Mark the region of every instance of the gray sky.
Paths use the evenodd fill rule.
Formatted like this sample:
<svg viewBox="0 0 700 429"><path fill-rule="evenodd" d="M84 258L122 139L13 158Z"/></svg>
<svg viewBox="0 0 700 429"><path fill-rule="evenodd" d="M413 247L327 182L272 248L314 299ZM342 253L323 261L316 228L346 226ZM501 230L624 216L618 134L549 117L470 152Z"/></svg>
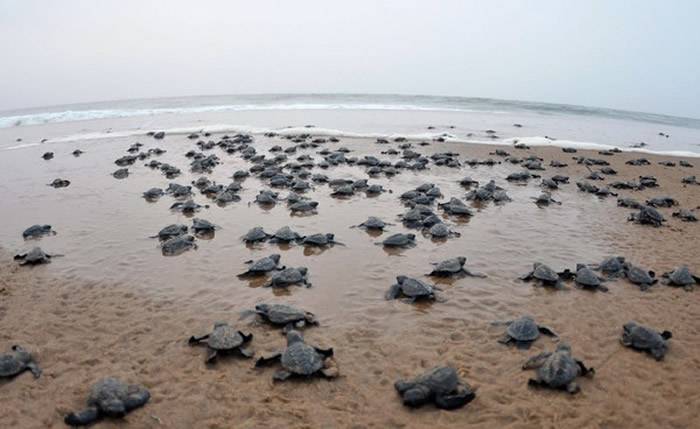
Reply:
<svg viewBox="0 0 700 429"><path fill-rule="evenodd" d="M117 99L212 94L303 92L392 93L472 96L568 103L700 117L700 1L618 1L612 0L588 1L457 1L304 0L284 1L144 1L0 0L0 109Z"/></svg>

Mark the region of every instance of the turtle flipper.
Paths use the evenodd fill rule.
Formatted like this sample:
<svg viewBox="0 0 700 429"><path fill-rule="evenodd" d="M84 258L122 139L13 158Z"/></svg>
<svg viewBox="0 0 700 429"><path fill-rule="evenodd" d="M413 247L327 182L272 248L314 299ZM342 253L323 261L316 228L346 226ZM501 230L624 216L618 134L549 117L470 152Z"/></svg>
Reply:
<svg viewBox="0 0 700 429"><path fill-rule="evenodd" d="M74 412L69 414L65 416L64 421L67 425L72 426L86 426L97 421L100 417L100 413L98 407L90 407L86 409L78 412Z"/></svg>
<svg viewBox="0 0 700 429"><path fill-rule="evenodd" d="M580 369L580 374L581 376L585 376L589 375L592 376L596 373L594 368L587 368L581 360L576 360L576 363Z"/></svg>
<svg viewBox="0 0 700 429"><path fill-rule="evenodd" d="M575 394L579 392L580 391L580 387L577 383L572 381L567 386L566 384L566 389L568 393L573 394Z"/></svg>
<svg viewBox="0 0 700 429"><path fill-rule="evenodd" d="M333 348L329 348L325 349L316 347L314 347L315 351L325 357L330 357L334 355L334 351Z"/></svg>
<svg viewBox="0 0 700 429"><path fill-rule="evenodd" d="M132 410L140 407L146 404L150 399L150 395L149 391L142 387L137 385L132 385L128 388L131 390L127 398L123 400L125 409L128 412Z"/></svg>
<svg viewBox="0 0 700 429"><path fill-rule="evenodd" d="M208 364L212 364L216 362L218 356L218 352L214 349L208 348L208 352L207 354L206 361L204 361Z"/></svg>
<svg viewBox="0 0 700 429"><path fill-rule="evenodd" d="M515 341L515 344L518 349L522 350L526 350L530 349L531 345L532 345L533 341Z"/></svg>
<svg viewBox="0 0 700 429"><path fill-rule="evenodd" d="M31 362L27 364L27 369L32 373L35 378L39 378L41 376L42 372L42 371L38 365L34 362Z"/></svg>
<svg viewBox="0 0 700 429"><path fill-rule="evenodd" d="M544 352L530 358L523 364L522 369L526 370L529 369L533 369L541 367L545 362L552 354L551 352Z"/></svg>
<svg viewBox="0 0 700 429"><path fill-rule="evenodd" d="M280 359L282 354L281 352L277 352L267 356L262 356L256 360L255 366L257 367L261 367L273 362L274 362Z"/></svg>
<svg viewBox="0 0 700 429"><path fill-rule="evenodd" d="M278 370L273 376L273 381L284 381L291 377L292 373L288 371L284 370Z"/></svg>
<svg viewBox="0 0 700 429"><path fill-rule="evenodd" d="M244 347L239 347L238 350L241 356L245 357L246 358L253 358L254 356L254 351L248 348Z"/></svg>
<svg viewBox="0 0 700 429"><path fill-rule="evenodd" d="M188 341L189 346L190 345L195 345L209 338L210 334L206 334L206 335L198 337L192 335Z"/></svg>
<svg viewBox="0 0 700 429"><path fill-rule="evenodd" d="M506 334L497 341L502 344L507 345L511 343L513 339L510 335Z"/></svg>
<svg viewBox="0 0 700 429"><path fill-rule="evenodd" d="M399 284L395 284L390 287L390 288L385 295L386 300L390 300L398 298L399 294L400 294L401 288Z"/></svg>
<svg viewBox="0 0 700 429"><path fill-rule="evenodd" d="M475 392L460 384L454 392L447 394L436 395L435 399L435 403L438 408L449 410L459 408L472 401L476 396Z"/></svg>
<svg viewBox="0 0 700 429"><path fill-rule="evenodd" d="M554 337L558 337L558 334L550 328L545 326L538 326L538 329L540 333L546 335Z"/></svg>
<svg viewBox="0 0 700 429"><path fill-rule="evenodd" d="M488 275L478 272L473 272L469 270L463 268L462 271L464 275L472 277L481 278L486 278L487 276Z"/></svg>
<svg viewBox="0 0 700 429"><path fill-rule="evenodd" d="M672 334L670 331L664 330L666 331L660 332L661 337L665 340L671 339L672 338Z"/></svg>

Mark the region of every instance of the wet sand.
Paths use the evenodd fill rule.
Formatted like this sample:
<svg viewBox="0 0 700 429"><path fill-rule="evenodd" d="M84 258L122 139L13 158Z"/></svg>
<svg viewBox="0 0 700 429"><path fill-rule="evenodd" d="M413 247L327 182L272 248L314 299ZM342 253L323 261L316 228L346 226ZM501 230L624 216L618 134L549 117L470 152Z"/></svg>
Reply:
<svg viewBox="0 0 700 429"><path fill-rule="evenodd" d="M254 177L243 182L242 201L223 208L213 205L196 215L220 226L212 240L198 240L199 248L176 257L164 258L151 236L170 223L191 223L190 219L167 210L174 200L166 196L151 204L139 197L149 187L194 181L183 154L195 145L183 135L168 136L160 142L149 138L116 138L91 145L89 141L32 147L2 153L0 179L6 214L0 229L3 250L0 256L0 349L18 343L34 352L45 373L38 381L26 373L0 386L0 407L6 427L63 427L63 414L82 405L90 383L109 374L149 387L153 400L126 418L130 427L207 428L248 427L692 427L700 424L695 405L700 398L700 297L695 293L657 284L645 293L624 280L608 283L609 293L595 293L572 288L556 292L515 280L539 260L559 269L617 254L661 274L683 263L700 272L698 223L683 223L669 215L674 209L660 209L669 221L664 228L649 228L625 221L631 210L616 207L616 198L601 199L578 191L574 183L588 172L558 148L507 149L515 156L537 155L570 163L569 167L541 172L542 176L569 175L572 182L552 194L564 204L539 209L530 198L541 192L536 179L525 185L508 184L504 177L523 168L509 164L452 169L443 167L368 180L393 191L371 199L361 194L346 200L331 198L328 185L317 185L307 195L320 203L317 216L291 217L284 202L267 211L249 203L264 185ZM273 369L253 369L253 362L237 358L223 359L212 369L204 365L204 349L187 346L188 336L207 332L215 320L226 320L253 332L256 352L272 351L285 343L280 332L240 313L258 302L289 302L317 314L321 325L304 331L308 342L334 347L341 377L330 381L319 379L272 384ZM483 183L493 178L514 200L504 205L485 204L466 222L449 217L444 220L462 236L437 243L418 234L417 247L390 254L374 243L394 232L409 232L396 217L406 211L397 196L427 181L437 184L446 198L464 196L465 190L456 182L466 174ZM575 395L527 388L530 372L520 370L525 358L556 346L548 337L538 340L528 352L498 344L503 329L490 323L529 314L558 332L573 348L575 354L597 370L595 377L581 381L582 393ZM459 411L440 411L430 406L415 411L403 407L392 385L397 378L413 376L438 364L452 364L477 391L477 399ZM695 168L661 167L656 162L670 157L623 153L607 157L583 150L574 155L607 159L619 173L605 182L655 174L661 187L619 194L639 199L671 194L685 209L700 206L700 186L681 186L681 177L700 173L697 159L688 158ZM424 278L432 262L466 255L468 268L488 274L487 279L467 278L441 283L443 301L414 305L382 298L398 274ZM245 269L244 261L279 252L286 266L308 266L313 286L280 293L234 276ZM246 248L239 237L257 224L271 232L286 224L303 234L332 232L344 244L316 253L297 245L285 249L270 243ZM633 320L674 333L666 359L660 362L618 344L623 322ZM135 141L169 150L157 160L181 167L183 175L170 181L138 160L127 179L117 180L109 175L118 168L113 162ZM33 245L65 255L42 267L18 267L10 256ZM435 143L413 149L425 154L450 150L460 153L460 159L488 157L494 146ZM378 154L398 144L379 145L367 140L345 138L324 148L348 147L354 156L373 155L395 162L399 157ZM223 162L208 177L226 185L233 171L251 166L242 158L213 149ZM377 238L350 226L364 221L371 214L396 224ZM20 232L34 223L50 223L59 234L24 243ZM363 167L340 166L321 172L333 178L366 178ZM255 136L258 154L276 144L289 146L288 140ZM68 188L54 189L44 185L59 176L73 181ZM633 168L623 162L644 155L653 165ZM46 149L57 153L51 162L39 158ZM77 159L69 154L77 147L87 152ZM102 422L96 427L122 427L120 423ZM316 149L297 151L320 159ZM197 193L193 199L201 204L208 200Z"/></svg>

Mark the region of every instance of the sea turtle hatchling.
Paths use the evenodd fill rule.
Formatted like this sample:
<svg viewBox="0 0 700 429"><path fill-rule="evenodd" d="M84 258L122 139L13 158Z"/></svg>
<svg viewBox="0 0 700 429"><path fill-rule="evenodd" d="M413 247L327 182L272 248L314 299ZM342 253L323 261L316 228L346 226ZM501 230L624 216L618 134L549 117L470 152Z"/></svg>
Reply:
<svg viewBox="0 0 700 429"><path fill-rule="evenodd" d="M664 223L665 219L661 213L657 211L654 207L648 206L641 206L638 213L633 213L629 215L628 220L644 225L650 225L655 227L659 227Z"/></svg>
<svg viewBox="0 0 700 429"><path fill-rule="evenodd" d="M460 237L461 235L459 232L453 231L445 224L442 222L438 222L428 228L424 229L424 234L432 238L437 240L446 239L452 237Z"/></svg>
<svg viewBox="0 0 700 429"><path fill-rule="evenodd" d="M272 242L285 243L289 243L301 240L301 235L294 231L288 226L284 226L276 231L271 237L270 240Z"/></svg>
<svg viewBox="0 0 700 429"><path fill-rule="evenodd" d="M19 264L22 265L34 265L45 264L51 262L51 258L58 255L51 255L46 253L39 247L35 247L25 253L21 253L14 256L14 259L20 261Z"/></svg>
<svg viewBox="0 0 700 429"><path fill-rule="evenodd" d="M646 291L649 287L657 282L654 271L649 270L645 270L628 262L624 266L624 272L626 277L630 282L639 286L642 291Z"/></svg>
<svg viewBox="0 0 700 429"><path fill-rule="evenodd" d="M604 275L610 278L616 278L624 276L625 266L625 258L620 256L613 256L604 259L600 264L594 265L590 267L593 269L599 271Z"/></svg>
<svg viewBox="0 0 700 429"><path fill-rule="evenodd" d="M546 286L553 286L558 288L562 288L561 278L566 272L558 273L545 264L539 263L534 263L533 268L530 272L520 277L520 280L526 281L535 280Z"/></svg>
<svg viewBox="0 0 700 429"><path fill-rule="evenodd" d="M672 333L668 331L659 332L655 330L632 321L627 323L623 327L623 331L621 339L621 343L625 346L641 351L645 351L649 353L658 361L663 359L667 351L667 341L672 337Z"/></svg>
<svg viewBox="0 0 700 429"><path fill-rule="evenodd" d="M86 426L104 417L115 418L122 418L130 412L146 404L150 398L150 393L144 386L133 384L127 384L115 378L108 377L100 380L93 384L90 390L87 401L87 408L78 412L73 412L65 416L64 421L67 425L74 426Z"/></svg>
<svg viewBox="0 0 700 429"><path fill-rule="evenodd" d="M392 224L387 223L377 217L371 216L366 220L360 224L352 226L351 228L363 228L367 230L383 231L385 227Z"/></svg>
<svg viewBox="0 0 700 429"><path fill-rule="evenodd" d="M256 305L255 312L264 320L276 326L282 326L285 333L293 329L301 329L309 325L319 325L314 314L292 306L284 304L272 304L262 303Z"/></svg>
<svg viewBox="0 0 700 429"><path fill-rule="evenodd" d="M599 290L604 292L608 292L608 288L602 284L602 281L596 274L592 269L582 264L578 264L576 268L576 272L574 275L574 280L576 285L584 289Z"/></svg>
<svg viewBox="0 0 700 429"><path fill-rule="evenodd" d="M323 247L335 245L342 245L342 243L336 242L334 234L330 233L322 234L324 233L318 233L306 236L301 239L301 243L306 246L319 247Z"/></svg>
<svg viewBox="0 0 700 429"><path fill-rule="evenodd" d="M172 224L163 228L159 231L157 235L149 237L152 238L159 238L162 242L178 236L186 234L189 228L185 225L179 224Z"/></svg>
<svg viewBox="0 0 700 429"><path fill-rule="evenodd" d="M402 296L404 296L410 304L419 299L427 299L434 300L436 297L436 292L438 289L434 286L417 279L401 275L396 278L396 283L392 285L385 295L386 300L397 299Z"/></svg>
<svg viewBox="0 0 700 429"><path fill-rule="evenodd" d="M195 237L187 234L183 234L169 239L161 243L161 249L163 256L176 256L181 254L188 250L197 248L197 245L195 243Z"/></svg>
<svg viewBox="0 0 700 429"><path fill-rule="evenodd" d="M552 198L550 193L544 192L537 197L532 197L533 201L534 199L535 204L541 207L545 206L549 206L551 203L561 205L561 202L556 200Z"/></svg>
<svg viewBox="0 0 700 429"><path fill-rule="evenodd" d="M150 202L153 202L157 200L163 195L164 195L164 191L160 188L155 187L149 189L142 194L143 198Z"/></svg>
<svg viewBox="0 0 700 429"><path fill-rule="evenodd" d="M587 368L582 361L576 359L572 356L569 344L563 342L559 344L554 352L544 352L532 357L525 362L522 368L525 370L532 369L536 369L536 376L528 381L529 385L535 387L547 387L555 389L564 389L572 394L578 393L581 389L575 380L579 376L593 375L595 372L593 368Z"/></svg>
<svg viewBox="0 0 700 429"><path fill-rule="evenodd" d="M263 286L268 287L287 287L293 285L303 285L307 287L311 287L311 283L308 280L308 269L305 267L288 267L276 272L272 274L270 281Z"/></svg>
<svg viewBox="0 0 700 429"><path fill-rule="evenodd" d="M256 226L248 231L242 238L243 241L247 243L256 243L268 240L271 236L263 230L263 227Z"/></svg>
<svg viewBox="0 0 700 429"><path fill-rule="evenodd" d="M216 362L217 356L237 352L245 358L252 358L254 355L253 351L245 347L253 338L253 334L247 334L234 328L225 322L215 322L213 331L209 334L197 337L196 335L189 338L188 344L192 346L202 344L207 345L207 352L206 363L210 364Z"/></svg>
<svg viewBox="0 0 700 429"><path fill-rule="evenodd" d="M305 343L302 334L295 330L290 330L287 334L287 347L282 351L276 352L270 355L261 357L256 361L256 367L261 367L273 362L279 361L283 369L276 372L273 377L273 381L283 381L288 379L293 376L308 377L318 374L328 378L333 378L338 376L337 368L333 359L333 348L326 349L315 347Z"/></svg>
<svg viewBox="0 0 700 429"><path fill-rule="evenodd" d="M204 219L198 218L194 218L193 223L191 228L193 233L198 235L202 235L213 234L218 227L212 223Z"/></svg>
<svg viewBox="0 0 700 429"><path fill-rule="evenodd" d="M35 378L39 378L42 372L31 354L19 345L13 345L10 351L0 354L0 378L8 378L13 377L27 370L31 372Z"/></svg>
<svg viewBox="0 0 700 429"><path fill-rule="evenodd" d="M408 234L397 233L390 236L381 242L376 244L386 247L403 247L403 248L415 246L415 234L410 233Z"/></svg>
<svg viewBox="0 0 700 429"><path fill-rule="evenodd" d="M667 285L673 286L682 287L689 291L694 289L694 285L697 283L700 283L700 276L696 276L692 274L687 266L681 266L670 272L667 272L662 275L662 282Z"/></svg>
<svg viewBox="0 0 700 429"><path fill-rule="evenodd" d="M394 386L397 392L401 395L403 404L411 408L419 407L432 401L439 409L451 410L459 408L472 401L476 396L475 390L465 383L461 381L457 372L454 368L447 366L433 368L413 379L409 380L401 379L395 382Z"/></svg>
<svg viewBox="0 0 700 429"><path fill-rule="evenodd" d="M540 334L556 337L559 337L553 330L545 326L538 325L531 316L522 316L520 318L504 322L507 326L504 336L497 341L503 344L514 344L521 349L529 349L533 342L539 338ZM495 322L498 324L501 322Z"/></svg>
<svg viewBox="0 0 700 429"><path fill-rule="evenodd" d="M472 272L464 267L466 261L466 257L461 256L441 261L437 263L432 263L434 266L433 270L426 275L431 276L440 277L463 276L469 276L483 278L488 277L484 274L476 272Z"/></svg>
<svg viewBox="0 0 700 429"><path fill-rule="evenodd" d="M39 238L45 235L55 235L56 233L52 229L51 225L40 225L36 224L29 227L23 231L22 235L24 239Z"/></svg>
<svg viewBox="0 0 700 429"><path fill-rule="evenodd" d="M281 257L279 254L273 254L262 258L255 261L251 260L244 262L249 265L248 270L247 270L237 276L241 278L264 275L272 271L279 269L279 264Z"/></svg>

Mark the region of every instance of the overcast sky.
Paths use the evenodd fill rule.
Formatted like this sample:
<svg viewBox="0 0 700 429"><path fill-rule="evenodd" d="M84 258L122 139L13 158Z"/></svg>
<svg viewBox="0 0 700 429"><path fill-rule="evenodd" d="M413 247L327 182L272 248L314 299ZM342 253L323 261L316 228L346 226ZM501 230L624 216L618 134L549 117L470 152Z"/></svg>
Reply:
<svg viewBox="0 0 700 429"><path fill-rule="evenodd" d="M209 94L317 92L426 94L471 96L568 103L700 117L700 0L648 1L633 0L473 1L290 0L206 1L71 1L0 0L0 109L118 99Z"/></svg>

